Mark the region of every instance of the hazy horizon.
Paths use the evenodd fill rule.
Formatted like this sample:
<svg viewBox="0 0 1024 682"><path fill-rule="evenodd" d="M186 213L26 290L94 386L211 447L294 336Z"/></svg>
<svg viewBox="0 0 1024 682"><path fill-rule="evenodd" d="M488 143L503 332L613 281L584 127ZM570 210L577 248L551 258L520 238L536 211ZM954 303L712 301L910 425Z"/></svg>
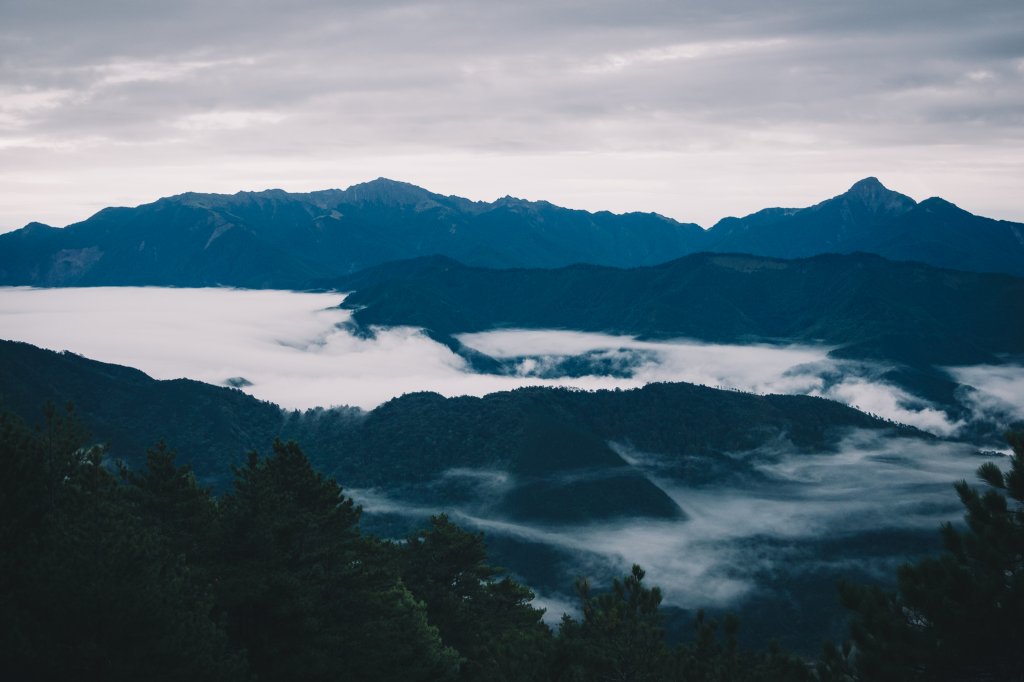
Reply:
<svg viewBox="0 0 1024 682"><path fill-rule="evenodd" d="M303 191L345 186L383 176L482 201L510 195L588 210L647 211L707 226L728 215L742 215L770 206L809 206L870 175L915 198L941 196L972 212L999 219L1024 220L1019 191L1024 172L1024 6L1009 0L993 0L980 6L949 2L820 3L800 0L770 6L745 0L722 2L528 2L500 5L452 0L324 3L320 0L259 3L79 3L0 0L0 180L0 232L38 221L59 226L84 219L105 206L135 205L186 191L223 192L272 188Z"/></svg>

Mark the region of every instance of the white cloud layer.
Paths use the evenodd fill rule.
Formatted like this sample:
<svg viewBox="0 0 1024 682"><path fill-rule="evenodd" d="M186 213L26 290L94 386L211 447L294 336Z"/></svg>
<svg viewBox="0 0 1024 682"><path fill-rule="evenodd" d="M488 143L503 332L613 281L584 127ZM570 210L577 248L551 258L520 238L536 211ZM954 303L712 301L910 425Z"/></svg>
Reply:
<svg viewBox="0 0 1024 682"><path fill-rule="evenodd" d="M522 374L529 375L545 368L544 358L563 358L595 352L611 358L622 351L638 351L644 354L642 363L632 369L630 381L642 384L659 381L682 381L761 394L770 393L801 394L825 397L854 406L861 410L945 436L954 434L964 423L951 420L945 412L897 387L873 378L881 372L879 367L864 363L835 361L827 357L827 347L706 344L683 339L664 342L639 341L631 337L566 331L532 330L502 330L462 335L458 337L465 345L497 358L512 359L529 356L518 364Z"/></svg>
<svg viewBox="0 0 1024 682"><path fill-rule="evenodd" d="M989 364L969 367L956 367L947 369L958 383L962 384L962 398L976 410L996 423L1004 423L1014 420L1024 421L1024 367L1013 365L990 366Z"/></svg>
<svg viewBox="0 0 1024 682"><path fill-rule="evenodd" d="M57 289L0 288L0 336L56 350L68 350L97 360L136 367L159 379L186 377L221 385L229 378L241 377L252 383L245 391L288 408L349 405L370 409L393 397L413 391L435 391L444 395L480 395L529 385L570 386L583 389L632 388L659 381L682 381L755 393L809 394L826 397L941 435L953 435L961 425L934 406L876 378L879 366L830 360L825 347L704 344L688 340L646 342L629 337L567 331L505 330L459 336L463 344L500 359L511 359L519 372L506 376L474 373L463 359L411 327L379 330L375 339L356 338L344 326L352 313L337 308L342 295L223 289L104 287ZM1024 403L1020 368L958 368L960 380L976 387L970 400L984 414ZM597 372L571 377L550 373L560 362L586 354L628 369L613 377Z"/></svg>

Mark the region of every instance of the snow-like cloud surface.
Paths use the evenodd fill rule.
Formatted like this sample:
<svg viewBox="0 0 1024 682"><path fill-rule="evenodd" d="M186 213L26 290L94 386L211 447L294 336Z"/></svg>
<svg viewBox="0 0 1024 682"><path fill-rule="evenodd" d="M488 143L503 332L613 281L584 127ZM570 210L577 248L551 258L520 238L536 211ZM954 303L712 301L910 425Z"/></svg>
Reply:
<svg viewBox="0 0 1024 682"><path fill-rule="evenodd" d="M530 385L570 386L582 389L633 388L657 381L682 381L758 393L787 393L825 396L945 436L961 426L936 407L876 378L881 372L879 366L831 360L825 347L703 344L688 340L646 342L629 337L567 331L506 330L459 336L463 344L510 363L509 375L476 374L462 358L413 328L378 329L375 338L360 338L345 328L351 313L338 308L342 295L243 290L110 287L73 289L0 288L0 336L56 350L68 350L98 360L135 367L159 379L186 377L221 385L231 378L245 378L248 392L288 408L346 405L370 408L406 392L435 391L444 395L480 395ZM964 368L960 373L978 388L974 403L990 412L998 401L1011 400L1018 383L1001 368ZM596 361L592 371L575 372L581 376L559 375L559 363L582 355ZM620 368L615 372L602 371L602 367Z"/></svg>

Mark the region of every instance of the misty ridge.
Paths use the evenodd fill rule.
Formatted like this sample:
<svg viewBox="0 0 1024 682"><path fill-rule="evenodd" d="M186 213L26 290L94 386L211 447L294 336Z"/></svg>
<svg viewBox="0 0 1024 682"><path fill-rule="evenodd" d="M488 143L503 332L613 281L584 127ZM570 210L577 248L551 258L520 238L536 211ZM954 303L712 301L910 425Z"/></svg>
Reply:
<svg viewBox="0 0 1024 682"><path fill-rule="evenodd" d="M158 437L179 451L201 481L220 487L230 475L230 465L245 467L245 446L260 450L275 436L302 441L316 467L348 482L345 492L364 507L363 530L382 537L403 538L442 511L462 527L486 533L489 556L535 590L552 626L564 612L580 615L568 587L579 574L603 584L639 561L664 590L664 603L671 622L683 625L698 608L739 611L744 618L743 642L757 647L772 639L811 657L823 636L842 637L844 625L834 600L836 579L884 581L901 562L937 551L936 525L960 516L949 482L967 476L994 453L878 420L833 402L799 396L760 396L675 383L652 383L641 389L594 392L528 388L476 398L417 393L396 398L367 413L342 410L284 411L236 390L183 380L154 381L137 371L7 342L0 344L0 373L7 388L5 408L23 406L28 419L42 400L57 395L77 402L84 420L134 471L145 468L138 456L147 441Z"/></svg>
<svg viewBox="0 0 1024 682"><path fill-rule="evenodd" d="M444 502L444 510L462 525L484 531L499 545L497 557L517 567L546 598L567 599L554 590L577 572L606 580L621 573L633 562L643 564L665 590L666 604L684 609L738 607L745 599L777 601L779 607L811 611L810 605L794 596L793 587L805 579L827 584L843 576L866 575L879 580L903 561L910 546L926 553L939 523L956 518L958 507L948 494L950 481L969 477L980 461L977 450L965 444L923 440L852 429L828 452L808 455L782 440L730 456L750 463L750 468L697 484L680 476L678 459L661 454L639 452L625 444L614 445L616 452L666 492L682 512L677 519L596 519L580 524L540 524L502 515L488 503L523 481L507 471L450 470L414 489L353 489L348 492L368 510L368 528L393 526L399 516L412 525L429 517L438 502L456 498L450 491L453 478L462 480L474 493L462 502ZM555 552L563 569L553 571L549 562L522 565L525 550ZM771 637L773 623L750 622L752 638ZM581 473L547 475L546 483L576 483ZM810 630L824 622L805 612L802 627ZM897 541L878 542L888 534ZM556 621L560 612L547 614Z"/></svg>
<svg viewBox="0 0 1024 682"><path fill-rule="evenodd" d="M949 382L972 381L958 387L956 410L905 391L889 379L885 362L834 358L828 346L706 343L559 330L496 330L453 335L460 353L415 327L375 327L362 334L339 293L120 287L4 290L0 320L21 339L57 349L67 346L67 328L79 329L72 350L90 358L140 368L160 380L189 377L242 390L297 412L274 412L274 406L246 407L263 425L250 433L252 448L277 435L302 441L316 464L347 482L348 493L365 508L364 528L385 537L403 537L443 510L461 526L486 533L492 556L535 589L552 625L573 605L566 588L577 574L606 582L639 561L665 590L665 604L681 620L698 608L745 612L745 641L754 644L777 638L791 648L812 652L814 635L843 636L830 596L838 578L881 580L907 558L935 551L934 527L959 516L948 486L976 469L978 445L992 447L988 436L973 445L970 438L1008 416L1019 419L1020 366L976 366L946 369ZM826 397L923 430L897 433L890 424L829 415L817 435L797 436L814 411L802 405L778 425L725 403L717 409L736 416L703 427L709 440L686 441L624 407L600 407L601 395L576 394L580 407L568 409L571 393L517 415L533 394L525 392L503 407L501 391L529 387L630 391L677 381L730 389L725 395L786 394ZM243 453L221 463L169 431L163 437L186 454L202 479L216 485ZM680 417L665 410L677 404L682 414L716 402L706 397L667 396L645 415L667 425ZM130 451L114 415L85 412L120 456ZM788 630L758 615L782 609L795 615ZM720 438L749 429L753 441ZM156 415L132 418L141 429L154 423ZM467 359L467 349L492 361L480 372L480 357ZM480 405L465 403L464 395L489 396ZM352 405L362 410L321 410L324 405ZM4 383L27 383L15 373ZM57 384L54 395L73 395ZM80 392L78 404L93 402Z"/></svg>
<svg viewBox="0 0 1024 682"><path fill-rule="evenodd" d="M399 544L444 520L486 539L486 556L531 590L531 618L561 632L565 622L586 617L570 588L578 577L608 585L640 564L659 587L666 626L678 638L690 620L741 613L743 646L761 647L774 640L809 661L825 638L841 642L848 623L835 594L838 581L888 585L901 565L941 550L935 530L963 513L949 489L993 457L1005 464L1004 429L1024 426L1024 282L1006 262L977 257L1019 228L967 215L937 199L917 203L869 178L839 196L807 209L768 210L703 231L651 215L593 214L509 199L485 205L383 180L339 192L184 195L134 209L110 210L63 230L36 225L0 238L14 247L0 263L4 281L35 286L1 287L0 407L41 428L40 405L74 403L83 423L130 479L154 464L143 453L157 440L176 452L195 482L225 496L270 442L300 443L310 465L342 484L368 536ZM959 233L967 246L954 252L923 249L924 262L902 261L899 248L873 248L883 232L892 246L938 224ZM369 247L364 227L394 246L416 234L414 251ZM327 258L320 265L293 247ZM751 253L690 253L698 248Z"/></svg>

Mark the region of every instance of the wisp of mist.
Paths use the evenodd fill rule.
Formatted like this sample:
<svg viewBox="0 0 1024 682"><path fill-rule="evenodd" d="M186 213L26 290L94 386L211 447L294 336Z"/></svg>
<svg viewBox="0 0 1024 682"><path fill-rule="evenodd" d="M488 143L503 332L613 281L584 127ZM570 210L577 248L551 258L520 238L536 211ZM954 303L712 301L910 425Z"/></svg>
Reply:
<svg viewBox="0 0 1024 682"><path fill-rule="evenodd" d="M955 520L963 513L951 485L958 480L974 478L973 472L982 460L969 445L852 429L832 451L813 454L797 452L785 442L734 455L750 459L764 476L761 481L693 486L671 479L659 453L643 453L621 444L612 444L620 455L666 492L685 511L685 519L661 520L646 518L564 525L524 522L476 512L470 507L439 503L460 524L486 532L488 537L503 536L556 549L574 558L570 571L585 575L621 574L632 563L639 563L665 592L666 604L688 608L733 606L761 590L766 575L798 575L826 571L855 571L885 579L906 557L904 546L877 548L869 553L855 547L860 534L910 532L937 546L939 524ZM350 494L370 512L403 515L421 519L440 510L436 505L405 501L388 490L349 490ZM488 472L485 483L498 478L506 488L516 484L513 476L505 472ZM552 609L572 608L557 594L548 594L545 600ZM819 552L822 543L851 544L848 551Z"/></svg>

